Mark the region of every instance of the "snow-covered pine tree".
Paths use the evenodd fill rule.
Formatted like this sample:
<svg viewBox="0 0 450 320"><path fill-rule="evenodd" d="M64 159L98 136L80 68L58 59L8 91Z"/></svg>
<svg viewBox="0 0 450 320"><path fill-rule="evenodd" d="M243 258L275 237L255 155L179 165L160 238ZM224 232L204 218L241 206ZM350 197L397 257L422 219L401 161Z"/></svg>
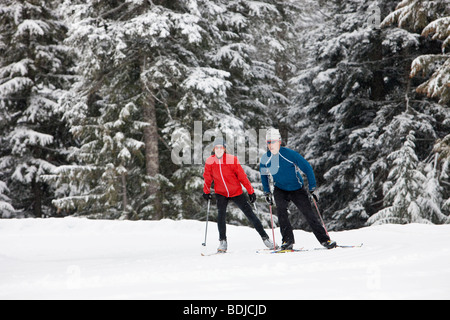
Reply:
<svg viewBox="0 0 450 320"><path fill-rule="evenodd" d="M412 131L407 135L406 140L400 150L392 152L388 157L392 164L388 179L384 185L385 204L386 208L371 216L368 221L368 224L372 225L388 223L404 224L409 223L433 223L440 222L444 216L440 213L440 208L432 204L431 194L436 192L434 184L433 188L423 187L428 185L426 181L430 181L418 168L419 161L415 151L415 133Z"/></svg>
<svg viewBox="0 0 450 320"><path fill-rule="evenodd" d="M214 59L219 67L230 72L232 85L229 91L228 100L233 109L233 113L237 119L242 119L243 129L257 129L266 127L270 125L272 116L277 113L280 107L287 104L287 99L282 92L284 83L281 77L281 69L284 69L283 65L288 64L282 57L287 49L287 41L283 39L284 31L288 32L289 21L282 19L276 5L278 1L227 1L227 11L231 21L240 21L226 26L228 32L223 42L216 43L220 46ZM237 138L241 133L235 133Z"/></svg>
<svg viewBox="0 0 450 320"><path fill-rule="evenodd" d="M182 44L190 58L184 65L184 69L177 82L170 80L170 73L161 73L168 77L169 86L161 87L162 96L169 101L168 110L169 119L163 129L164 138L172 148L181 141L176 140L178 133L187 132L190 137L189 143L190 151L188 162L166 167L174 184L172 204L177 213L177 217L190 218L203 218L205 214L204 200L201 196L203 184L203 154L198 154L198 150L193 149L193 140L200 138L204 130L216 130L217 134L228 134L243 131L243 122L233 114L233 108L228 100L229 92L232 86L231 79L231 69L237 72L243 68L242 57L246 55L247 47L240 44L239 36L235 32L235 28L241 24L243 19L230 14L227 1L179 1L178 5L191 15L199 28L198 39L187 46ZM194 130L194 121L201 121L202 131L199 138L192 135ZM212 141L200 141L203 150ZM221 57L226 57L228 62L226 68L221 63ZM234 39L237 43L232 47L230 39ZM224 48L225 44L230 46Z"/></svg>
<svg viewBox="0 0 450 320"><path fill-rule="evenodd" d="M60 22L51 1L18 1L5 0L0 5L0 107L1 111L0 144L0 170L10 191L11 204L25 215L39 217L52 214L54 210L50 202L53 197L54 187L42 180L42 175L51 172L57 163L64 162L65 129L57 110L57 100L71 81L69 69L71 62L68 48L62 44L67 28Z"/></svg>
<svg viewBox="0 0 450 320"><path fill-rule="evenodd" d="M57 177L61 184L68 184L65 195L54 201L55 205L65 210L75 210L79 213L110 218L158 218L162 217L160 183L166 179L160 174L159 139L157 116L158 86L170 86L170 82L164 84L165 79L176 80L184 66L160 53L171 35L177 38L174 22L169 11L162 6L140 1L101 2L95 1L82 2L66 1L65 6L78 8L68 18L73 21L67 42L76 47L79 56L78 71L81 76L79 81L64 99L65 116L71 124L71 130L80 142L71 154L74 165L59 167ZM151 71L162 75L170 73L172 77L150 77ZM193 22L186 21L186 26ZM185 21L174 19L181 23Z"/></svg>
<svg viewBox="0 0 450 320"><path fill-rule="evenodd" d="M423 78L430 78L417 88L417 92L425 94L429 97L439 99L439 103L450 105L450 56L449 52L450 42L450 7L447 0L427 1L403 0L398 5L395 11L388 15L381 25L386 26L396 24L401 28L414 32L418 32L424 37L431 37L432 40L439 40L442 44L442 52L439 54L427 54L417 57L413 62L411 66L411 77L421 76Z"/></svg>
<svg viewBox="0 0 450 320"><path fill-rule="evenodd" d="M400 147L402 139L409 130L401 135L385 131L400 113L407 109L418 123L416 133L418 139L417 151L422 161L431 151L431 141L448 129L448 124L441 125L445 121L446 113L440 105L425 100L414 94L414 84L409 78L409 68L412 60L429 45L427 41L420 41L419 36L400 29L379 29L371 23L375 6L379 19L394 5L393 1L381 1L370 3L359 1L343 2L326 2L321 7L322 19L316 18L317 27L307 29L301 36L316 42L309 42L310 63L299 70L299 75L292 79L294 102L289 111L289 123L296 132L291 137L289 143L300 150L313 165L318 180L323 212L330 228L350 228L364 225L367 218L383 208L383 197L382 186L389 170L386 165L386 157ZM389 135L390 143L384 143Z"/></svg>
<svg viewBox="0 0 450 320"><path fill-rule="evenodd" d="M15 212L15 210L11 204L11 200L6 194L9 190L4 182L0 180L0 218L10 218Z"/></svg>
<svg viewBox="0 0 450 320"><path fill-rule="evenodd" d="M256 130L270 126L273 116L279 105L287 100L281 91L283 83L277 73L277 61L285 43L278 41L279 31L274 25L279 25L280 17L274 1L191 1L191 6L196 2L195 8L199 13L201 24L207 32L208 47L203 46L197 55L202 64L208 66L213 70L221 70L226 76L227 84L221 95L222 100L210 99L204 109L203 129L213 129L229 138L228 145L229 151L235 154L241 146L248 145L249 140L246 134L247 128ZM204 201L197 196L201 194L203 166L188 166L179 167L174 176L178 181L180 200L183 204L182 214L185 218L200 212L203 216ZM255 167L245 165L247 159L240 159L250 177L259 176ZM247 221L237 209L230 217L230 221L241 223ZM183 124L187 124L187 128L193 128L192 112L185 113ZM209 97L200 91L196 99ZM206 82L201 78L198 87L204 86ZM211 142L206 140L204 147ZM183 106L183 102L177 106Z"/></svg>
<svg viewBox="0 0 450 320"><path fill-rule="evenodd" d="M272 81L261 70L272 71L273 67L263 67L251 61L256 54L250 30L256 29L257 21L264 21L264 14L270 13L275 16L273 6L263 2L251 1L202 1L181 0L152 2L132 1L120 1L112 3L66 1L64 6L77 9L69 17L73 26L68 40L80 53L79 69L80 80L64 100L65 115L81 145L73 151L75 165L59 168L59 181L68 183L66 195L55 201L58 206L79 211L82 201L97 201L98 211L105 198L115 199L115 208L123 208L125 189L131 194L130 188L141 189L127 199L134 199L130 209L142 218L159 218L165 216L189 217L199 211L193 202L199 202L201 193L201 166L186 166L178 169L170 159L171 135L178 130L192 129L195 120L202 120L203 130L216 128L226 134L243 132L247 121L256 126L255 118L265 119L266 105L261 103L247 111L243 106L254 101L253 97L264 92L266 100L276 95L265 85ZM119 133L126 140L144 141L145 147L140 149L145 155L144 165L136 165L139 152L128 152L136 157L125 167L125 176L131 180L131 169L136 170L136 181L128 188L123 187L123 176L116 172L119 148L105 141L112 141ZM124 106L133 104L129 124L120 124L120 113ZM142 192L143 185L159 192L153 203L148 202ZM111 167L111 177L102 176L105 166ZM172 187L163 191L161 181ZM84 210L92 212L93 202ZM112 182L111 187L104 179Z"/></svg>
<svg viewBox="0 0 450 320"><path fill-rule="evenodd" d="M436 19L430 23L422 30L421 35L424 37L430 37L434 40L442 41L442 52L439 54L428 54L419 56L412 62L411 69L411 77L420 77L424 79L429 79L417 87L417 92L439 100L440 103L450 108L450 11L450 6L447 1L444 11L440 11L439 8L433 11L434 15ZM448 176L443 178L448 174L444 172L448 170L450 134L436 142L435 149L440 154L439 159L444 161L439 165L442 172L442 177L441 181L448 180ZM443 193L446 200L441 208L447 213L445 214L450 215L450 190L449 185L443 182L446 187ZM450 116L446 116L448 117L443 121L448 124L450 121ZM449 115L450 110L447 110Z"/></svg>
<svg viewBox="0 0 450 320"><path fill-rule="evenodd" d="M424 165L420 164L424 167L422 170L426 176L426 181L423 188L423 196L419 200L420 206L430 222L438 224L445 223L450 223L450 216L446 207L447 205L444 201L444 193L444 189L441 185L440 176L437 166L438 161L438 155L435 155L435 160L431 162Z"/></svg>
<svg viewBox="0 0 450 320"><path fill-rule="evenodd" d="M444 187L443 196L444 202L442 205L442 209L447 216L450 216L450 183L449 185L450 177L450 135L447 136L437 142L434 149L438 158L435 160L439 160L439 163L441 163L441 168L439 176L439 180Z"/></svg>
<svg viewBox="0 0 450 320"><path fill-rule="evenodd" d="M75 210L80 214L88 213L93 216L107 218L132 217L134 212L133 205L138 199L142 201L144 180L140 178L143 174L141 169L144 164L142 152L144 145L140 138L144 124L140 123L136 105L131 101L119 107L117 103L96 102L100 114L97 118L87 114L83 125L72 127L73 136L80 139L80 147L73 147L69 158L74 164L59 166L49 178L55 180L60 188L59 199L52 201L58 209L68 212Z"/></svg>
<svg viewBox="0 0 450 320"><path fill-rule="evenodd" d="M450 135L445 136L442 140L438 140L438 141L435 146L435 153L436 151L439 155L441 160L445 160L450 161Z"/></svg>
<svg viewBox="0 0 450 320"><path fill-rule="evenodd" d="M385 90L379 64L382 57L381 34L368 23L372 12L367 4L357 1L349 2L324 2L320 7L320 14L314 19L314 23L301 34L309 48L305 60L310 62L299 70L300 75L292 79L295 95L295 103L289 112L291 125L295 132L291 137L289 143L298 148L313 165L318 180L322 206L327 221L333 215L333 223L330 227L347 227L356 225L368 217L365 206L373 194L373 184L367 167L376 157L377 152L373 145L372 122L377 114L378 102L384 100Z"/></svg>
<svg viewBox="0 0 450 320"><path fill-rule="evenodd" d="M441 47L441 52L427 52L415 58L411 65L410 77L419 79L422 83L416 89L418 93L426 95L431 98L438 99L440 104L450 107L450 57L449 53L450 37L450 7L448 1L444 0L430 1L420 1L404 0L399 3L394 11L385 18L382 24L385 26L395 24L399 27L410 31L420 33L422 37L437 41ZM448 167L448 158L446 151L448 147L449 134L444 138L438 140L435 146L435 151L441 155L437 158L444 161L438 163L437 170L441 170L441 176L446 176L445 172ZM444 189L443 194L449 199L450 192L448 185L444 182ZM444 125L448 125L450 112L447 108L447 115L442 122ZM443 207L449 212L449 206L450 202L448 200Z"/></svg>
<svg viewBox="0 0 450 320"><path fill-rule="evenodd" d="M178 132L193 127L194 115L201 115L197 118L202 120L203 130L211 129L229 139L228 146L230 152L236 154L240 148L250 145L246 130L250 129L257 130L271 125L273 116L287 100L283 92L283 82L279 74L280 66L283 61L279 55L285 48L286 41L279 40L281 31L278 27L282 18L277 8L277 1L223 1L191 1L189 6L199 13L200 23L206 32L201 52L196 53L202 65L209 66L210 70L220 70L227 82L220 96L202 103L203 117L198 108L192 112L183 112L183 119L172 116L172 123L176 125L172 130L164 130L169 133ZM173 176L177 181L179 201L182 205L181 213L184 217L204 215L204 201L198 196L201 194L203 166L181 165ZM186 100L195 106L197 100L204 101L209 95L197 90L207 84L203 77L195 79L196 72L189 79L189 83L199 83L194 88L198 96ZM246 147L245 159L240 159L249 177L255 177L254 182L259 175L256 167L245 165L249 152L260 152ZM237 209L230 220L239 223L247 221ZM191 111L192 107L184 108L185 99L176 106ZM203 147L208 145L211 141L205 141ZM213 81L219 84L224 81ZM171 113L176 115L180 111Z"/></svg>
<svg viewBox="0 0 450 320"><path fill-rule="evenodd" d="M213 18L210 23L220 30L221 36L216 38L215 48L209 55L212 59L212 65L216 68L229 72L230 76L229 80L231 84L227 91L227 101L231 108L231 113L218 123L217 128L224 134L231 138L229 145L231 152L235 154L244 146L250 146L250 138L246 134L246 130L260 130L275 124L288 103L286 88L287 75L292 64L290 48L294 46L289 42L294 36L292 32L293 14L285 8L287 4L268 0L270 1L215 1L216 5L221 5L224 9L223 13ZM245 159L239 159L257 190L262 189L260 184L256 183L259 179L258 164L246 165L250 153L258 154L265 151L253 147L246 149ZM245 218L238 209L235 215L237 222L246 222ZM263 220L269 221L269 217L263 217Z"/></svg>

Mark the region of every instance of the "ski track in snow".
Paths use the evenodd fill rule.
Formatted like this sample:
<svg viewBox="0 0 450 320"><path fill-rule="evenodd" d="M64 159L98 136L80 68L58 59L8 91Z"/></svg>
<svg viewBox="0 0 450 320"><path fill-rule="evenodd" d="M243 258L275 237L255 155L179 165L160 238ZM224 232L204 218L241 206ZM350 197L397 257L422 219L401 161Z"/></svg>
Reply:
<svg viewBox="0 0 450 320"><path fill-rule="evenodd" d="M256 254L265 247L254 229L227 225L228 254L203 257L201 253L214 252L218 244L217 224L210 222L207 247L202 246L205 223L196 221L105 221L70 217L61 219L34 219L0 220L0 299L231 299L450 299L450 248L445 245L450 239L450 225L385 225L340 232L331 232L331 238L341 245L365 244L362 248L324 250L281 254ZM295 230L296 247L314 248L320 246L312 233ZM276 229L276 241L280 242L279 229Z"/></svg>

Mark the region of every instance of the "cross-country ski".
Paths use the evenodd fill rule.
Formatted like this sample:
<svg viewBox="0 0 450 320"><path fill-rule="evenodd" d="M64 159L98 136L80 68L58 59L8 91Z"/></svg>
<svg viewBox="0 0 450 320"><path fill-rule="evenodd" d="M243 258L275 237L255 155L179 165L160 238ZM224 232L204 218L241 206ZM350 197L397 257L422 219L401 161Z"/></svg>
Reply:
<svg viewBox="0 0 450 320"><path fill-rule="evenodd" d="M219 255L223 255L227 253L226 251L216 251L218 252L208 253L201 253L201 256L208 256Z"/></svg>
<svg viewBox="0 0 450 320"><path fill-rule="evenodd" d="M288 249L284 249L274 250L266 249L258 250L255 252L260 253L285 253L302 252L306 252L324 250L332 250L324 247L315 247L317 248L312 248L308 249L304 248L294 249L296 248ZM360 248L364 245L362 244L358 245L336 245L335 249L341 248L345 249L354 248Z"/></svg>

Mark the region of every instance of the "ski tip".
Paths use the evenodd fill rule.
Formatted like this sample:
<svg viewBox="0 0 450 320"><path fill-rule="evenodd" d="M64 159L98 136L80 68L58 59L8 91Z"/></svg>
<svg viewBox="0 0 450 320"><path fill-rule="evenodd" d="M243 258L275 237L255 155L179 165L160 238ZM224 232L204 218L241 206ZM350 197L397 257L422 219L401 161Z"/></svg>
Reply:
<svg viewBox="0 0 450 320"><path fill-rule="evenodd" d="M228 251L217 251L217 252L206 254L208 253L201 253L201 256L205 256L220 255L224 254Z"/></svg>
<svg viewBox="0 0 450 320"><path fill-rule="evenodd" d="M362 243L358 245L337 245L336 248L361 248L363 245L363 243Z"/></svg>

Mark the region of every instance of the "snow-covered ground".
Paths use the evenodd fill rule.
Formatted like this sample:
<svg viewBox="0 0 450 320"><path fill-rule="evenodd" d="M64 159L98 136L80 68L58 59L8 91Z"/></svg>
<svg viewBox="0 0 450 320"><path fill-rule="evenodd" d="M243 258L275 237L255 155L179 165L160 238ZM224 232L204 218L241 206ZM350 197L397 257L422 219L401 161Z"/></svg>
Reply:
<svg viewBox="0 0 450 320"><path fill-rule="evenodd" d="M103 221L78 218L0 220L0 299L276 299L450 299L450 225L385 225L342 232L332 232L331 237L341 244L365 244L360 248L281 254L257 254L256 250L264 247L255 230L245 227L228 226L229 254L201 257L205 223L196 221ZM312 234L296 230L297 247L313 248L319 246ZM207 252L214 252L218 244L216 224L210 222ZM280 239L278 228L275 237Z"/></svg>

